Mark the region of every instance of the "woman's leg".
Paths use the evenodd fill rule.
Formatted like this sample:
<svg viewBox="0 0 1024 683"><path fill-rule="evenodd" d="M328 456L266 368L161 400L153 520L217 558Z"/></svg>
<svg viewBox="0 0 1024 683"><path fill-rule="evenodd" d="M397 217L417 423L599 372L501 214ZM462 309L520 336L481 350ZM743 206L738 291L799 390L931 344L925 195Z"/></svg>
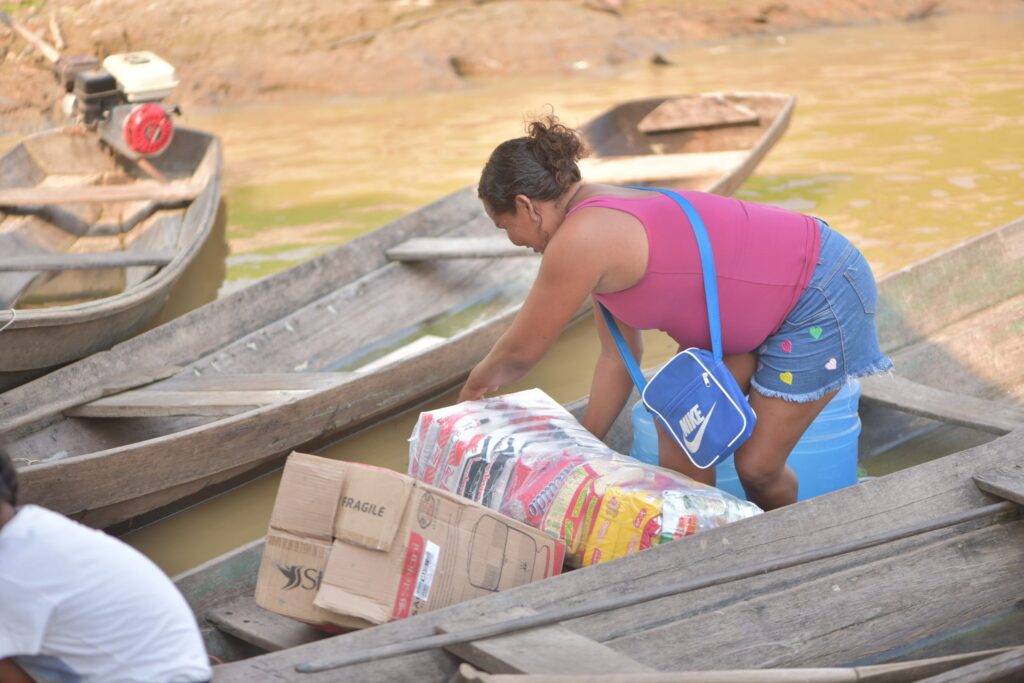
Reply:
<svg viewBox="0 0 1024 683"><path fill-rule="evenodd" d="M659 465L677 471L699 482L713 486L716 484L716 469L712 467L702 469L695 466L679 445L664 429L656 420L659 445ZM724 357L723 362L729 369L745 394L750 392L750 380L756 368L757 359L754 353L731 355Z"/></svg>
<svg viewBox="0 0 1024 683"><path fill-rule="evenodd" d="M836 393L838 388L812 402L800 403L766 397L755 390L750 392L750 403L758 418L751 436L734 455L737 473L749 500L766 511L796 502L798 491L798 482L794 472L785 464L789 454L809 426Z"/></svg>

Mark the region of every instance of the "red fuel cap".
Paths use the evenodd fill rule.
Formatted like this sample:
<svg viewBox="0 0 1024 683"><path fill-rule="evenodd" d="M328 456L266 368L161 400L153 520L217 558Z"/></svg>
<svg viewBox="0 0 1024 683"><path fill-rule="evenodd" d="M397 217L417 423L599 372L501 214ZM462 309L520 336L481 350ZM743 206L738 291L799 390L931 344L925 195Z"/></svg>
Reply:
<svg viewBox="0 0 1024 683"><path fill-rule="evenodd" d="M173 135L173 125L171 119L162 106L153 102L136 106L126 117L124 125L124 133L126 142L131 149L142 155L154 155L163 152L169 144Z"/></svg>

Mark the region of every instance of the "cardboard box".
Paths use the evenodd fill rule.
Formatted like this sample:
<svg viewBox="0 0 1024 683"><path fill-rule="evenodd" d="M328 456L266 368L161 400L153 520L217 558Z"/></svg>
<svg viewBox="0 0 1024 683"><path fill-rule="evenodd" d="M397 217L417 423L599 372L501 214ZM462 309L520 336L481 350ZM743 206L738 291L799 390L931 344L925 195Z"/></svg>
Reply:
<svg viewBox="0 0 1024 683"><path fill-rule="evenodd" d="M288 459L271 518L271 526L257 584L257 602L261 607L305 621L356 628L413 615L560 573L564 558L563 543L533 528L465 499L391 470L294 453Z"/></svg>
<svg viewBox="0 0 1024 683"><path fill-rule="evenodd" d="M362 620L330 613L313 605L320 586L333 540L333 524L345 470L338 461L294 452L289 456L277 493L257 580L256 601L259 607L312 624L329 624L350 628L362 628L371 624Z"/></svg>

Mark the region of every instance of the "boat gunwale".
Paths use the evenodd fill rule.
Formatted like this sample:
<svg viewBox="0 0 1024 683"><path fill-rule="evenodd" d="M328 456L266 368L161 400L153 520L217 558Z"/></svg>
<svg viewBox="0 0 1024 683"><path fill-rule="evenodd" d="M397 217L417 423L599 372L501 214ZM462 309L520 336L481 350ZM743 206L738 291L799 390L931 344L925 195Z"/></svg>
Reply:
<svg viewBox="0 0 1024 683"><path fill-rule="evenodd" d="M168 264L157 269L151 276L120 293L84 302L51 308L29 309L17 309L17 316L6 332L90 322L131 310L140 302L146 301L173 285L196 256L210 235L219 206L223 160L221 144L216 135L197 129L179 128L207 141L207 147L188 179L195 180L200 173L204 174L203 189L195 198L189 201L182 217L182 226L188 221L201 227L186 244L175 246L175 255ZM54 136L63 134L60 128L31 136ZM191 214L193 207L200 207L201 213Z"/></svg>

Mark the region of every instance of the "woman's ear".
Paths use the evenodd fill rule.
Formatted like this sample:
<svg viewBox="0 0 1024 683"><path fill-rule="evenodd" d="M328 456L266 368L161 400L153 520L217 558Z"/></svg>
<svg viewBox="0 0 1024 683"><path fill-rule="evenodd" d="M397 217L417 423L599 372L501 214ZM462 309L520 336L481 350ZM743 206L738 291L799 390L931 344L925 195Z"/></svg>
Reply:
<svg viewBox="0 0 1024 683"><path fill-rule="evenodd" d="M518 214L520 207L533 222L540 222L540 214L536 205L531 198L523 194L518 194L515 199Z"/></svg>

